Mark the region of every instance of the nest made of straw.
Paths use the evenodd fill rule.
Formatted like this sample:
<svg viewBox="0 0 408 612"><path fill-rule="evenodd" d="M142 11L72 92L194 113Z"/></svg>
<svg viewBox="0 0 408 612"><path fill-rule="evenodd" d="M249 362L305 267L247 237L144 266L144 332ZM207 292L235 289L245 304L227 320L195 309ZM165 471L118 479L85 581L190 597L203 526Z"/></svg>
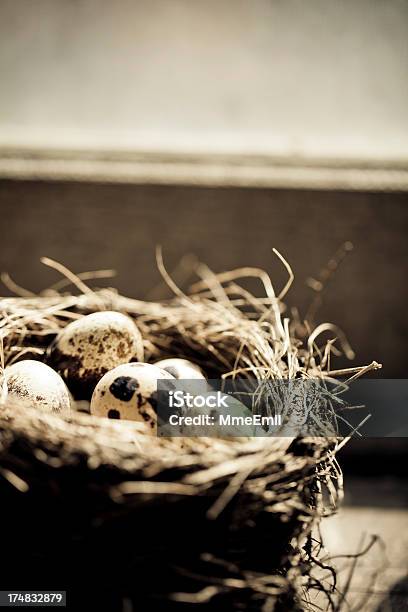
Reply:
<svg viewBox="0 0 408 612"><path fill-rule="evenodd" d="M34 579L46 576L48 585L61 584L61 573L70 572L70 585L93 587L94 602L102 592L101 609L121 610L125 604L136 610L184 609L201 604L201 609L262 610L307 608L307 584L312 556L310 545L312 528L324 513L323 490L327 490L333 507L341 490L341 473L334 458L338 442L324 438L300 440L281 438L230 439L184 438L165 439L146 436L142 424L101 419L74 412L69 418L16 408L8 409L6 403L0 411L0 486L4 511L3 549L8 551L6 576L31 575ZM4 365L26 357L44 359L46 349L60 329L73 319L98 310L115 310L132 316L143 334L148 361L174 355L193 359L212 377L296 378L333 377L330 365L333 341L318 347L318 334L333 328L326 324L313 330L305 342L298 338L288 317L283 316L283 298L293 278L289 266L289 281L278 296L266 272L251 268L218 275L201 266L202 279L187 296L170 279L159 256L159 267L176 298L161 303L127 299L111 289L91 290L82 279L51 260L46 260L80 290L78 295L62 293L60 285L38 296L27 294L0 300ZM265 298L254 297L237 282L246 275L260 279L265 289ZM22 559L16 540L33 551ZM356 368L352 374L359 376L366 368ZM337 329L346 351L351 350Z"/></svg>

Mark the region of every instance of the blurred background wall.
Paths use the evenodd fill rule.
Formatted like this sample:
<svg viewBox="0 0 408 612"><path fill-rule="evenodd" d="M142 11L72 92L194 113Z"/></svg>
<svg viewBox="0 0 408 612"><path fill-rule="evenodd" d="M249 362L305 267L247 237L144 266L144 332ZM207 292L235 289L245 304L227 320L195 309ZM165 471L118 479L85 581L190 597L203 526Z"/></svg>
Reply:
<svg viewBox="0 0 408 612"><path fill-rule="evenodd" d="M408 35L408 5L405 0L309 1L306 6L302 0L206 0L142 1L124 0L115 4L106 0L0 0L0 68L2 87L0 106L0 144L126 149L259 152L288 156L405 161L408 155Z"/></svg>

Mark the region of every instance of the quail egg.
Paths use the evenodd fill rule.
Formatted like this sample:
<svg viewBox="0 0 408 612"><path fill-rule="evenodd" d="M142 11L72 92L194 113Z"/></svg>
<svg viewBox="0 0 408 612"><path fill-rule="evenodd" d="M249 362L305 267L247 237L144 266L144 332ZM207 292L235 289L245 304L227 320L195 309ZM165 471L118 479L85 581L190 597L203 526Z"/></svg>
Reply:
<svg viewBox="0 0 408 612"><path fill-rule="evenodd" d="M205 380L205 377L200 367L187 359L177 358L168 358L156 362L155 365L171 374L174 378L190 380L196 379Z"/></svg>
<svg viewBox="0 0 408 612"><path fill-rule="evenodd" d="M59 333L49 350L49 362L61 375L67 383L75 398L89 400L97 383L105 373L119 365L127 363L132 360L143 361L143 341L139 330L131 318L121 313L110 311L102 311L87 315L69 324Z"/></svg>
<svg viewBox="0 0 408 612"><path fill-rule="evenodd" d="M8 393L7 400L10 405L17 404L28 407L35 407L43 411L64 414L70 413L71 402L69 392L62 378L52 369L47 365L41 362L33 360L23 360L5 368L4 373Z"/></svg>
<svg viewBox="0 0 408 612"><path fill-rule="evenodd" d="M154 365L142 363L131 363L119 366L105 374L98 383L93 393L90 406L91 414L116 419L124 419L145 422L152 433L156 433L157 417L156 413L157 403L157 380L174 380L174 376Z"/></svg>

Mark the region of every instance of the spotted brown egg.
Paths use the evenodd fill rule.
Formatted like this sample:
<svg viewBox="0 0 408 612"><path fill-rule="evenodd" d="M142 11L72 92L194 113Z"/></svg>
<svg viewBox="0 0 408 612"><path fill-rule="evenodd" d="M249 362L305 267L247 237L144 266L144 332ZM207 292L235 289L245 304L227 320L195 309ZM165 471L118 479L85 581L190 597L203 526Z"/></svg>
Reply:
<svg viewBox="0 0 408 612"><path fill-rule="evenodd" d="M168 358L156 362L155 365L171 374L174 378L178 379L195 380L195 379L202 380L206 379L203 372L200 367L187 359L177 358Z"/></svg>
<svg viewBox="0 0 408 612"><path fill-rule="evenodd" d="M93 415L106 417L114 419L124 419L145 422L152 433L156 433L157 418L156 414L157 402L157 386L158 380L174 380L174 376L154 365L142 363L130 363L119 366L105 374L96 386L92 396L90 410Z"/></svg>
<svg viewBox="0 0 408 612"><path fill-rule="evenodd" d="M102 311L87 315L67 325L58 335L49 350L49 362L62 376L76 399L90 399L95 386L105 373L119 365L128 363L132 360L142 361L144 356L142 337L139 330L133 320L121 313L110 311Z"/></svg>
<svg viewBox="0 0 408 612"><path fill-rule="evenodd" d="M71 402L69 392L62 378L51 368L46 364L33 360L23 360L5 368L4 373L7 389L7 402L11 407L14 403L26 407L35 407L42 411L63 414L67 414L70 412Z"/></svg>

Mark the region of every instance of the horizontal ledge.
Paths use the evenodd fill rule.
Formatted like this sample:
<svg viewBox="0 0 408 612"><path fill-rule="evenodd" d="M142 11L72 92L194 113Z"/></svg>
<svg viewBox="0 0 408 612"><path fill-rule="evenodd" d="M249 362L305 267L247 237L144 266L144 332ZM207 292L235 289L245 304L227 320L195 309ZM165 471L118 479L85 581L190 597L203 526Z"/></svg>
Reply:
<svg viewBox="0 0 408 612"><path fill-rule="evenodd" d="M279 188L333 190L388 191L408 191L408 161L394 161L374 162L370 160L328 160L275 157L264 155L181 154L142 152L126 153L114 152L14 150L0 149L0 178L7 179L122 183L201 186Z"/></svg>

